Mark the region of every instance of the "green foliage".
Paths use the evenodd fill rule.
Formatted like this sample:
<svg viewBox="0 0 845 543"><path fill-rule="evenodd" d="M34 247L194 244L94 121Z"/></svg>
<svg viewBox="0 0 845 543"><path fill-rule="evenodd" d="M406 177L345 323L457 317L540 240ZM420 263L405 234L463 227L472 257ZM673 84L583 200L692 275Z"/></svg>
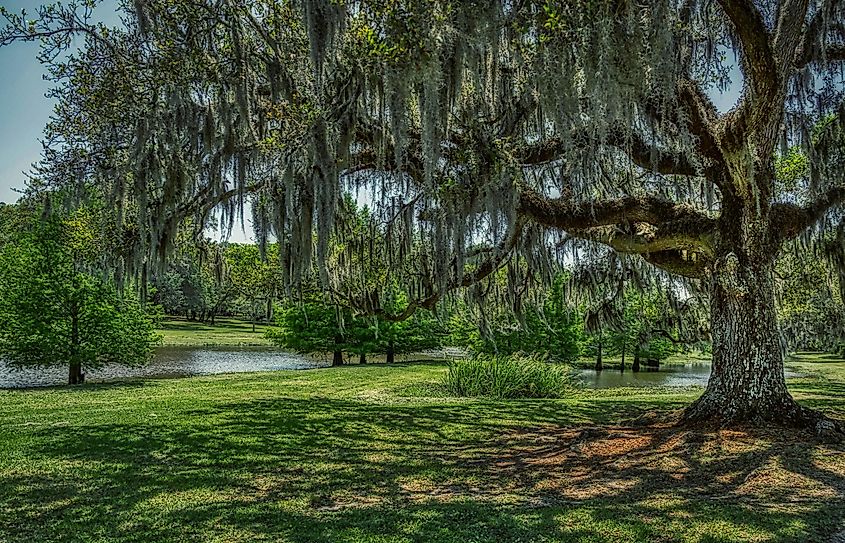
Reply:
<svg viewBox="0 0 845 543"><path fill-rule="evenodd" d="M422 310L403 321L393 322L375 317L355 315L351 309L316 301L299 304L291 303L278 307L275 314L276 326L267 329L264 335L276 345L304 353L346 351L357 354L385 353L391 350L396 354L415 352L439 346L445 334L437 321L428 311Z"/></svg>
<svg viewBox="0 0 845 543"><path fill-rule="evenodd" d="M536 357L516 356L480 356L472 359L455 361L450 364L447 374L443 378L442 385L451 395L465 397L528 398L557 398L565 396L573 387L571 374L568 366L550 363Z"/></svg>
<svg viewBox="0 0 845 543"><path fill-rule="evenodd" d="M797 147L791 147L786 153L775 158L775 166L776 180L779 186L782 190L790 192L796 190L801 180L809 175L809 170L810 162L807 156Z"/></svg>
<svg viewBox="0 0 845 543"><path fill-rule="evenodd" d="M289 304L278 307L275 312L276 326L266 329L265 336L276 345L302 353L327 352L342 350L346 343L346 338L350 333L350 329L341 325L342 314L338 314L338 310L326 304L315 302L308 302L300 304Z"/></svg>
<svg viewBox="0 0 845 543"><path fill-rule="evenodd" d="M793 349L804 350L820 350L833 351L838 350L845 334L845 307L831 266L823 258L807 259L785 251L777 261L778 317L782 335L788 346Z"/></svg>
<svg viewBox="0 0 845 543"><path fill-rule="evenodd" d="M642 358L662 360L677 352L694 344L699 348L706 323L700 321L706 318L707 312L702 310L693 299L688 300L679 308L673 308L665 292L655 287L646 291L630 288L624 292L621 320L614 328L602 333L610 353L625 353L637 355ZM593 337L590 344L595 345L597 338Z"/></svg>
<svg viewBox="0 0 845 543"><path fill-rule="evenodd" d="M102 276L91 263L92 256L98 254L97 228L89 214L83 209L67 216L33 221L0 249L0 305L0 356L14 367L37 367L67 365L73 367L95 369L109 364L142 365L150 359L153 345L158 341L152 322L137 299L130 292L119 292L114 284Z"/></svg>
<svg viewBox="0 0 845 543"><path fill-rule="evenodd" d="M213 320L219 314L239 314L253 321L269 318L269 310L277 297L278 285L282 283L277 244L269 245L263 258L257 244L219 243L207 239L196 241L184 229L176 238L175 247L164 272L153 278L151 292L153 301L162 306L165 313L171 315L183 315L204 321Z"/></svg>
<svg viewBox="0 0 845 543"><path fill-rule="evenodd" d="M554 283L541 307L527 307L519 319L510 308L487 317L492 322L483 334L479 325L472 322L470 313L465 307L450 318L451 343L468 348L476 353L496 354L537 353L559 361L572 361L581 356L585 339L583 323L573 308L569 306L565 298L563 286L562 275Z"/></svg>

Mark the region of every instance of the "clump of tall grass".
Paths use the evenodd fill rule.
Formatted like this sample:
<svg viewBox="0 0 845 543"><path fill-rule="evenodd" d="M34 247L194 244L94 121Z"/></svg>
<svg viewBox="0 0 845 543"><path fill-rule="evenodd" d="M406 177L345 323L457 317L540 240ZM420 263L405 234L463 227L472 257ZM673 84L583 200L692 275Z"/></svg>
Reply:
<svg viewBox="0 0 845 543"><path fill-rule="evenodd" d="M562 397L573 388L573 379L569 367L561 364L552 364L539 358L519 355L509 356L480 356L472 359L455 361L451 363L442 384L446 392L452 396L473 397L516 398L553 398Z"/></svg>

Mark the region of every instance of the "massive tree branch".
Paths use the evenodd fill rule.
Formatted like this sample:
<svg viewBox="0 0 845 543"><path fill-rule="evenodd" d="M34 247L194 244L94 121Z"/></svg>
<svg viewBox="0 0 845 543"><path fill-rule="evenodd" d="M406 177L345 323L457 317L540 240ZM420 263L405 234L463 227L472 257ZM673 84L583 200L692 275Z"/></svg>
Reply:
<svg viewBox="0 0 845 543"><path fill-rule="evenodd" d="M769 39L769 33L761 13L755 5L753 0L719 0L720 5L732 24L744 55L744 70L755 99L760 99L769 95L777 86L778 74Z"/></svg>
<svg viewBox="0 0 845 543"><path fill-rule="evenodd" d="M576 229L566 230L569 234L586 240L598 242L609 246L618 252L630 254L641 254L661 252L669 250L685 250L692 252L712 255L715 230L715 220L709 230L700 231L700 223L684 220L668 222L658 227L643 223L622 226L618 225L610 225L580 230Z"/></svg>
<svg viewBox="0 0 845 543"><path fill-rule="evenodd" d="M771 212L771 228L774 235L783 240L788 240L797 236L820 221L831 208L845 202L845 186L838 185L830 188L819 196L815 201L805 206L799 206L794 204L782 203L773 204Z"/></svg>
<svg viewBox="0 0 845 543"><path fill-rule="evenodd" d="M708 179L717 186L724 188L722 183L723 173L726 169L725 160L716 138L716 126L719 120L719 112L713 103L697 82L687 79L680 79L676 87L676 95L678 103L682 108L685 115L680 115L679 108L669 106L657 99L646 100L643 104L643 112L656 124L670 123L678 126L683 125L697 138L696 148L700 156L704 160L705 174Z"/></svg>
<svg viewBox="0 0 845 543"><path fill-rule="evenodd" d="M746 93L738 107L722 117L717 140L724 155L729 158L728 164L734 183L742 183L746 177L744 170L749 157L745 156L750 138L755 139L756 157L762 160L771 154L775 139L775 135L782 116L786 77L783 70L779 70L770 39L770 35L762 16L753 0L718 0L733 26L742 52L740 65L747 80ZM747 197L758 192L740 184L738 188ZM758 186L764 195L767 191L765 186ZM784 36L784 43L795 41ZM757 164L761 168L765 168L765 164ZM792 21L784 24L796 24Z"/></svg>
<svg viewBox="0 0 845 543"><path fill-rule="evenodd" d="M631 196L592 203L574 203L565 199L550 199L526 188L520 196L519 213L544 226L561 229L576 237L605 244L620 252L640 255L649 262L668 271L692 278L701 278L706 274L712 258L714 238L717 226L716 220L687 205L674 203L654 196L635 197Z"/></svg>
<svg viewBox="0 0 845 543"><path fill-rule="evenodd" d="M691 253L681 250L667 250L651 253L641 254L642 258L653 265L668 272L692 279L703 279L707 277L711 271L713 266L713 262L708 256L695 253Z"/></svg>
<svg viewBox="0 0 845 543"><path fill-rule="evenodd" d="M684 79L678 82L677 91L678 100L683 106L689 118L689 131L699 139L697 147L700 154L709 161L709 165L715 175L707 175L711 182L723 189L721 172L726 168L724 156L718 145L715 133L715 128L719 118L719 113L712 101L702 89L699 84L693 81Z"/></svg>
<svg viewBox="0 0 845 543"><path fill-rule="evenodd" d="M520 193L518 212L544 226L563 229L583 229L609 225L637 223L646 223L657 226L673 221L690 221L697 224L703 230L710 230L713 226L713 219L686 204L678 204L656 196L630 196L593 202L576 202L562 198L552 199L544 196L525 186Z"/></svg>
<svg viewBox="0 0 845 543"><path fill-rule="evenodd" d="M793 63L798 46L802 42L804 23L808 8L809 0L784 0L780 3L777 24L773 40L773 47L778 69L781 74L786 74Z"/></svg>
<svg viewBox="0 0 845 543"><path fill-rule="evenodd" d="M634 164L646 170L665 175L680 175L693 176L698 175L698 169L686 156L664 152L648 142L639 134L633 131L627 132L618 130L608 135L604 141L594 141L583 135L575 135L572 140L574 145L581 146L604 144L613 146L625 153ZM562 157L567 147L561 139L553 138L520 149L515 158L521 165L535 165L555 161Z"/></svg>

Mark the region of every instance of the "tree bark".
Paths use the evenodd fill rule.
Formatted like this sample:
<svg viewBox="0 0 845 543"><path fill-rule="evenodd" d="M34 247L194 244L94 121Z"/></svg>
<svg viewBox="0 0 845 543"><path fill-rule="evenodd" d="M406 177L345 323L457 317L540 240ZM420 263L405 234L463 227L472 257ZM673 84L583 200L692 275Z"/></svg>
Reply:
<svg viewBox="0 0 845 543"><path fill-rule="evenodd" d="M73 385L82 384L84 379L83 377L81 363L77 361L71 361L69 368L69 373L68 384Z"/></svg>
<svg viewBox="0 0 845 543"><path fill-rule="evenodd" d="M640 356L639 347L637 347L634 352L634 357L632 365L632 371L635 372L639 372L641 368L640 365Z"/></svg>
<svg viewBox="0 0 845 543"><path fill-rule="evenodd" d="M366 358L366 353L362 351L359 355L359 364L363 364L362 365L367 363Z"/></svg>
<svg viewBox="0 0 845 543"><path fill-rule="evenodd" d="M333 367L338 366L342 366L343 362L343 358L342 351L338 350L333 351L333 356L332 365Z"/></svg>
<svg viewBox="0 0 845 543"><path fill-rule="evenodd" d="M393 364L395 360L395 346L393 340L389 340L387 348L386 357L386 362L389 364Z"/></svg>
<svg viewBox="0 0 845 543"><path fill-rule="evenodd" d="M716 424L722 426L742 424L773 424L813 429L820 435L837 433L841 431L838 425L820 413L801 406L795 401L787 389L776 315L773 276L774 257L741 260L731 252L719 259L711 286L711 325L713 344L713 356L711 373L706 390L701 397L685 410L683 421L695 424Z"/></svg>

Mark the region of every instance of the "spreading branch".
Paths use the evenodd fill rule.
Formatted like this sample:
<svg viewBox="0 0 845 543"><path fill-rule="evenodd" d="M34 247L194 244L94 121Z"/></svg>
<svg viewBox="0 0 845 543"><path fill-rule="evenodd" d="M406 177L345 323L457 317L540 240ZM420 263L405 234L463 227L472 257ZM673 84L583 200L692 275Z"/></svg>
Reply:
<svg viewBox="0 0 845 543"><path fill-rule="evenodd" d="M697 225L692 225L687 221L668 222L659 228L642 223L633 224L628 227L623 227L612 225L580 230L568 230L569 234L582 239L598 242L609 246L618 252L630 254L642 254L672 250L687 250L691 252L698 252L713 255L713 236L715 229L715 223L710 231L702 232L697 231Z"/></svg>
<svg viewBox="0 0 845 543"><path fill-rule="evenodd" d="M632 131L616 130L608 135L604 141L596 142L584 135L574 135L572 141L577 145L583 147L605 144L613 146L625 153L634 164L645 170L664 175L677 175L694 176L698 174L698 168L684 155L668 153L647 142L641 135ZM539 142L533 145L526 146L520 150L515 158L520 164L528 166L551 162L560 159L566 150L566 146L562 140L555 138Z"/></svg>
<svg viewBox="0 0 845 543"><path fill-rule="evenodd" d="M769 33L762 15L755 5L753 0L719 0L719 4L731 22L743 53L744 59L744 71L747 78L755 100L766 99L778 85L778 73L769 39Z"/></svg>
<svg viewBox="0 0 845 543"><path fill-rule="evenodd" d="M783 240L793 239L822 220L830 209L845 202L845 186L838 185L830 188L820 195L811 203L805 206L800 206L788 203L777 203L772 206L771 217L771 229Z"/></svg>
<svg viewBox="0 0 845 543"><path fill-rule="evenodd" d="M672 221L689 221L691 228L697 227L702 231L710 231L714 226L714 220L686 204L678 204L656 196L630 196L593 202L575 202L567 198L548 198L525 186L520 194L518 212L544 226L565 230L574 229L585 229L608 225L643 223L659 226Z"/></svg>

